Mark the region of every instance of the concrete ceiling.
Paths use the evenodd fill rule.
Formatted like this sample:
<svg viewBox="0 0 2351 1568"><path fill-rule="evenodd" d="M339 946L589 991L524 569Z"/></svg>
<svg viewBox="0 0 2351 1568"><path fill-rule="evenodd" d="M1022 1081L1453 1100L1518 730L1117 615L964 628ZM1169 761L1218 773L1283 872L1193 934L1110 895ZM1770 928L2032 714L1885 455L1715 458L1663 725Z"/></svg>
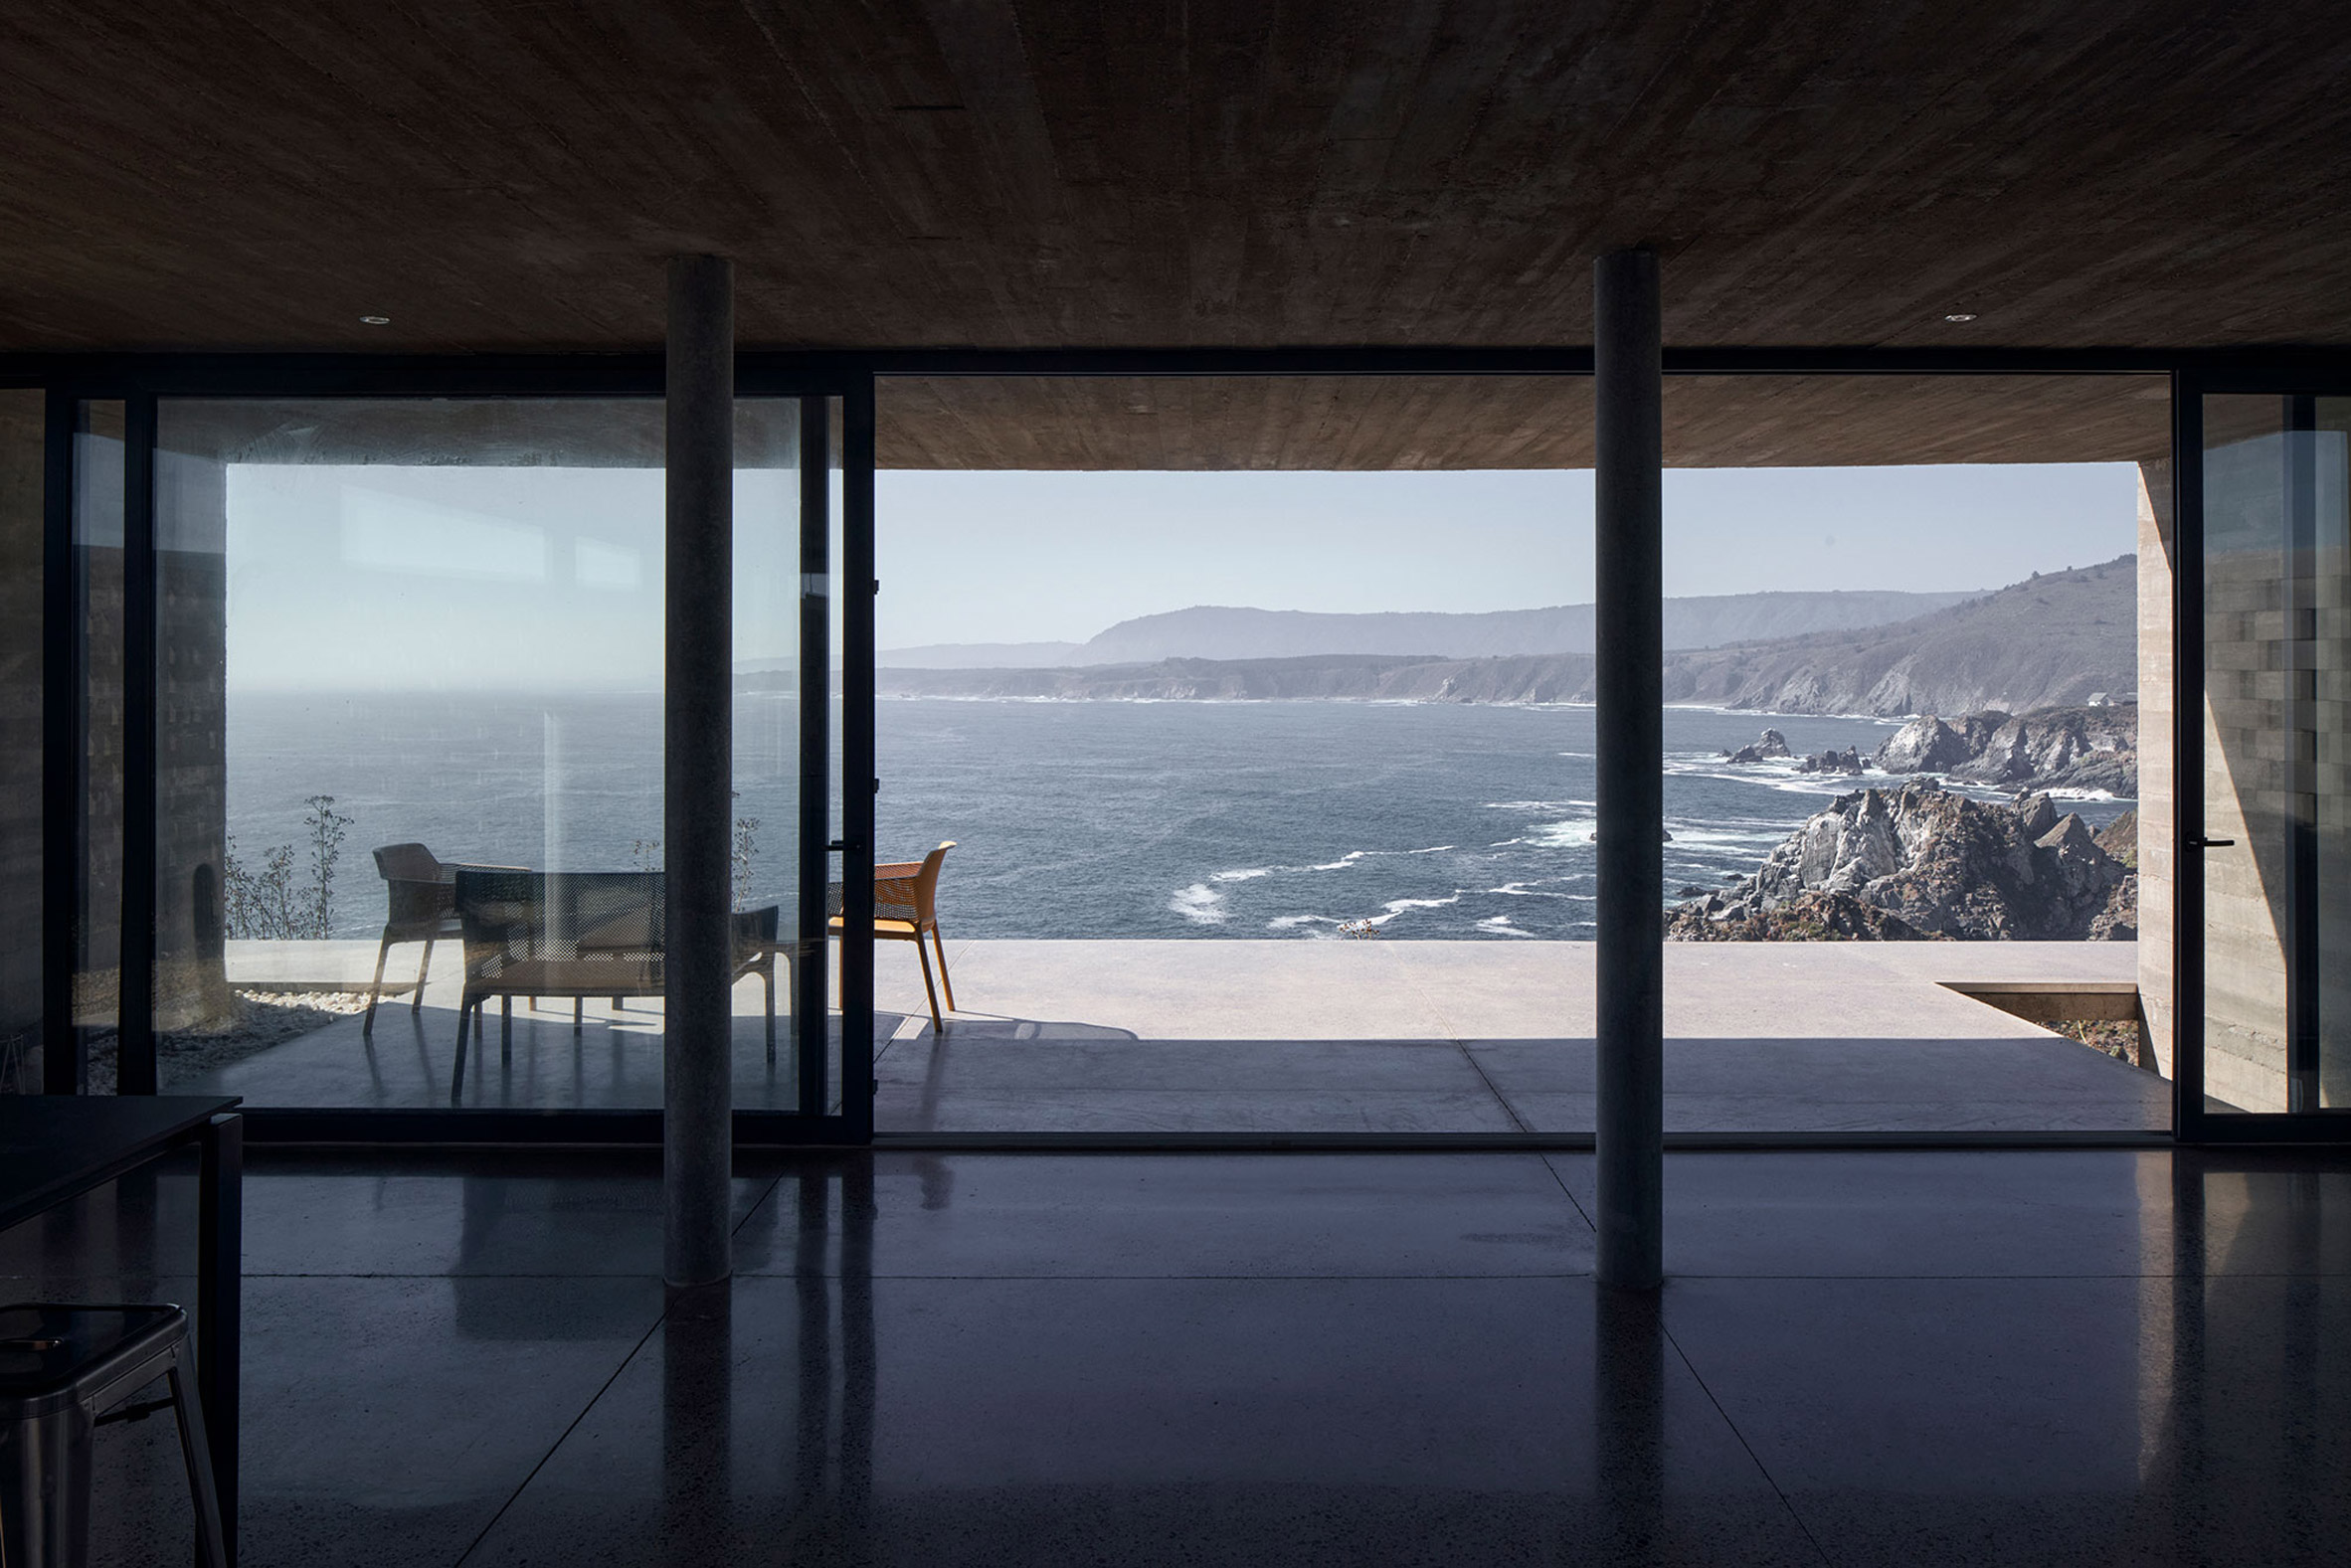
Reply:
<svg viewBox="0 0 2351 1568"><path fill-rule="evenodd" d="M884 378L877 391L877 461L884 468L1140 469L1418 469L1589 467L1592 459L1590 382L1582 377ZM2133 460L2163 456L2168 438L2169 381L2157 376L1695 376L1668 378L1665 394L1667 462L1689 467ZM165 399L157 432L163 449L237 463L657 467L664 446L658 399ZM799 462L796 404L749 398L736 405L737 466L786 468ZM2273 420L2275 399L2258 402Z"/></svg>
<svg viewBox="0 0 2351 1568"><path fill-rule="evenodd" d="M566 0L560 4L404 5L364 0L16 0L0 12L0 348L624 348L658 341L662 257L702 249L738 258L742 340L760 346L1543 345L1587 340L1590 256L1629 241L1662 247L1670 344L2182 345L2351 342L2351 211L2337 189L2351 152L2351 38L2338 4L2293 0L1970 0L1964 4L1720 0L1156 0L975 4L959 0Z"/></svg>
<svg viewBox="0 0 2351 1568"><path fill-rule="evenodd" d="M1586 467L1592 465L1592 384L1582 377L886 378L877 391L877 457L885 468L1409 469ZM2111 461L2160 457L2169 449L2169 383L2161 376L1669 376L1664 389L1665 458L1674 466L1827 466L1882 463Z"/></svg>

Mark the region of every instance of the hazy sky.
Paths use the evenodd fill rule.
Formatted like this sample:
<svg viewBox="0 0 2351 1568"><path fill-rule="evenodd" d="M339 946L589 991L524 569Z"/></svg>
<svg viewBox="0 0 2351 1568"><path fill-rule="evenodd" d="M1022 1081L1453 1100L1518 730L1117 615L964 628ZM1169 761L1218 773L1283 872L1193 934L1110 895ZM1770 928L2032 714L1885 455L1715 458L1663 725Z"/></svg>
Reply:
<svg viewBox="0 0 2351 1568"><path fill-rule="evenodd" d="M1322 610L1485 610L1583 602L1592 598L1592 483L1588 471L1421 473L1007 473L887 471L879 475L878 646L955 641L1082 640L1123 618L1205 603ZM235 465L230 472L230 682L239 688L656 687L661 667L661 474L647 469ZM2135 544L2135 470L2118 465L1674 471L1667 476L1667 592L1679 596L1780 589L1977 589L2123 554ZM737 657L774 658L796 648L792 476L771 470L738 478Z"/></svg>
<svg viewBox="0 0 2351 1568"><path fill-rule="evenodd" d="M878 476L881 647L949 641L1082 640L1122 618L1200 604L1333 611L1505 610L1586 602L1593 598L1593 484L1589 470L1377 473L884 472ZM1665 476L1666 593L1677 596L1802 589L1988 590L2042 572L2110 559L2135 548L2136 467L2130 464L1673 470Z"/></svg>

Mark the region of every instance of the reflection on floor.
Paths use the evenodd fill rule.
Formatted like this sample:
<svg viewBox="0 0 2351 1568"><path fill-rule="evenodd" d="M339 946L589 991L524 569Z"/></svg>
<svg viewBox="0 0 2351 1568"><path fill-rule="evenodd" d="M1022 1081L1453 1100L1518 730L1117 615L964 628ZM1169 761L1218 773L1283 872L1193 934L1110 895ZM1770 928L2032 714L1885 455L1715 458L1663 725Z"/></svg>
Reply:
<svg viewBox="0 0 2351 1568"><path fill-rule="evenodd" d="M298 1162L259 1152L247 1183L245 1560L257 1565L713 1563L2114 1563L2340 1561L2351 1500L2351 1168L2341 1157L2146 1152L1683 1154L1668 1159L1669 1283L1654 1306L1593 1287L1589 1158L1563 1155L872 1155L743 1165L732 1285L673 1297L658 1284L660 1201L653 1162L633 1157ZM188 1177L98 1192L65 1215L0 1236L0 1288L19 1296L184 1296L190 1259L155 1255L153 1235L187 1238ZM99 1563L183 1561L184 1496L166 1422L99 1432Z"/></svg>
<svg viewBox="0 0 2351 1568"><path fill-rule="evenodd" d="M985 942L949 948L960 1011L934 1031L913 952L899 943L877 952L877 1127L904 1132L1586 1132L1593 1126L1593 950L1590 944L1218 941ZM1667 947L1668 1125L1688 1131L2164 1130L2172 1121L2169 1083L1948 988L1944 981L2100 981L2127 986L2136 971L2131 944L1672 944ZM244 1095L252 1106L433 1106L452 1103L455 976L443 964L416 1014L398 998L383 1008L371 1043L353 1019L169 1089ZM517 1003L511 1059L501 1054L495 1009L454 1100L464 1106L617 1107L659 1105L658 1003L592 1001L580 1032L560 1000L537 1012ZM765 1063L761 988L749 981L736 990L737 1105L791 1107L796 1083L785 1017L777 1066ZM289 965L368 979L373 945L238 944L232 973L290 975Z"/></svg>

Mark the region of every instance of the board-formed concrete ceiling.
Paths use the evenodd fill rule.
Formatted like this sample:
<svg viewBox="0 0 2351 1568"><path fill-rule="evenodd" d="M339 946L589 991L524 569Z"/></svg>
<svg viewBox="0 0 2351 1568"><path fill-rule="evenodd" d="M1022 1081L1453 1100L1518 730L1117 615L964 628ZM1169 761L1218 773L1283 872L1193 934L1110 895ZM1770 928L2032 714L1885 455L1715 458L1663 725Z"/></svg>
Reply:
<svg viewBox="0 0 2351 1568"><path fill-rule="evenodd" d="M1723 0L630 0L407 5L368 0L16 0L0 12L0 348L644 348L659 340L663 257L712 250L737 259L742 341L772 347L1545 345L1587 340L1590 257L1631 241L1662 249L1669 344L2181 346L2351 341L2351 210L2338 189L2351 153L2351 41L2338 0L1978 0L1943 4Z"/></svg>
<svg viewBox="0 0 2351 1568"><path fill-rule="evenodd" d="M1592 464L1591 382L1577 376L1392 377L1203 376L1178 378L886 377L877 386L877 462L884 468L1127 469L1174 470L1558 468ZM1666 461L1688 467L2142 460L2163 456L2169 434L2169 379L2160 376L1671 376L1664 391ZM663 415L658 399L165 399L157 435L164 450L239 463L652 467L662 462ZM793 466L799 462L797 406L787 400L745 399L736 404L735 455L738 468Z"/></svg>
<svg viewBox="0 0 2351 1568"><path fill-rule="evenodd" d="M883 467L1060 469L1418 469L1590 467L1593 459L1593 397L1586 377L883 378L877 390L877 459ZM2164 376L1692 375L1666 378L1663 402L1666 461L1690 467L2145 460L2168 451L2171 387Z"/></svg>

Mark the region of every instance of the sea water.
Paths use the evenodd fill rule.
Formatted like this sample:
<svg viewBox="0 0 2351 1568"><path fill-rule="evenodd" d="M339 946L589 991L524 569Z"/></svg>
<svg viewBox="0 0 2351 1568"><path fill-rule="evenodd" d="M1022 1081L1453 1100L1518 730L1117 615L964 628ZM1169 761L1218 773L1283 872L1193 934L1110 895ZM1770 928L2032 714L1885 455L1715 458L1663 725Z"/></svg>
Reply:
<svg viewBox="0 0 2351 1568"><path fill-rule="evenodd" d="M958 938L1580 939L1594 934L1594 712L1587 707L1333 702L1053 702L892 698L877 707L879 858L915 858L944 838L957 840L940 888L942 920ZM231 695L229 718L229 823L238 856L250 868L271 844L295 844L297 873L307 876L306 798L326 793L349 819L334 880L337 935L373 937L384 914L369 847L421 840L443 858L574 870L637 868L661 863L661 697L644 694L527 696ZM1748 873L1791 831L1841 793L1891 779L1801 774L1794 760L1733 767L1721 755L1776 727L1798 756L1857 747L1865 759L1894 732L1890 721L1669 708L1664 715L1666 841L1661 896L1671 901ZM736 810L749 842L741 891L746 903L790 903L798 816L797 708L788 696L745 692L736 703ZM2100 826L2132 802L2100 798L2066 802Z"/></svg>

